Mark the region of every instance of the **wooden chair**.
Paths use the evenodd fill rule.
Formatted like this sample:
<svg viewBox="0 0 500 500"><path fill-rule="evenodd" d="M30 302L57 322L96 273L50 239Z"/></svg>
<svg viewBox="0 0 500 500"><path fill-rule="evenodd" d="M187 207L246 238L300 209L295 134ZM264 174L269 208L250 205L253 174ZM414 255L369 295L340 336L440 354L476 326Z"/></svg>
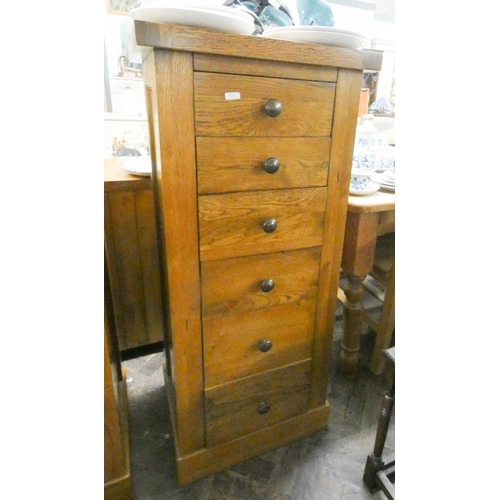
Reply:
<svg viewBox="0 0 500 500"><path fill-rule="evenodd" d="M395 400L395 346L390 349L384 350L383 354L387 359L389 363L385 368L384 373L384 384L385 388L384 395L381 405L378 424L375 438L375 442L372 453L368 455L364 470L363 479L364 482L372 492L378 489L382 491L389 500L395 500L395 454L384 455L384 449L389 429L392 412Z"/></svg>
<svg viewBox="0 0 500 500"><path fill-rule="evenodd" d="M363 321L376 333L376 337L370 367L372 372L379 375L383 372L386 358L383 354L384 350L389 348L392 340L395 328L395 233L389 233L382 236L378 237L375 252L373 268L369 275L382 285L385 289L382 299L383 303L381 311L374 313L369 310L363 310ZM368 282L364 287L369 288Z"/></svg>

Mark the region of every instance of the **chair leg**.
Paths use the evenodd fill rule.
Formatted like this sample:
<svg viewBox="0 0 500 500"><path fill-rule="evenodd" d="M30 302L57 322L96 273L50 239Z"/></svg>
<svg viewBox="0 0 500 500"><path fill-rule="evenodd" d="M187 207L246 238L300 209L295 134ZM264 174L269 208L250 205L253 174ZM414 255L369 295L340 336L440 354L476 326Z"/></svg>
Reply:
<svg viewBox="0 0 500 500"><path fill-rule="evenodd" d="M374 446L372 453L368 455L363 475L363 480L370 490L382 489L388 498L394 498L394 491L393 487L388 480L388 475L394 475L395 462L395 458L392 456L385 460L383 458L383 452L389 428L392 411L395 399L395 378L394 365L391 361L391 366L386 366L384 373L384 380L385 390L379 415L379 419Z"/></svg>

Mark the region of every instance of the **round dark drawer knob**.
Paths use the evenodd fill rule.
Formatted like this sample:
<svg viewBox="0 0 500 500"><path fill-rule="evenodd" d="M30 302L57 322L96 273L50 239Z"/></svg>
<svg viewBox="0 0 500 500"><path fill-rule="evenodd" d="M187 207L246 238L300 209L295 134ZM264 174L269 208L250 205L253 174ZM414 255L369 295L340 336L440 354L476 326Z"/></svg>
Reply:
<svg viewBox="0 0 500 500"><path fill-rule="evenodd" d="M264 231L267 233L271 233L275 231L277 228L277 223L276 219L272 218L265 220L262 226Z"/></svg>
<svg viewBox="0 0 500 500"><path fill-rule="evenodd" d="M275 284L274 280L270 279L266 279L261 281L261 290L264 292L269 292L274 289L275 285Z"/></svg>
<svg viewBox="0 0 500 500"><path fill-rule="evenodd" d="M272 341L263 339L259 343L259 350L264 353L264 352L268 352L272 347L273 345Z"/></svg>
<svg viewBox="0 0 500 500"><path fill-rule="evenodd" d="M280 167L280 163L278 159L271 157L266 160L264 164L264 169L267 173L272 174L276 173L279 169Z"/></svg>
<svg viewBox="0 0 500 500"><path fill-rule="evenodd" d="M258 413L261 414L265 414L270 410L270 406L269 404L265 402L261 402L258 407Z"/></svg>
<svg viewBox="0 0 500 500"><path fill-rule="evenodd" d="M275 117L279 115L280 114L282 110L282 106L280 102L279 101L275 99L271 99L266 103L265 108L266 113L271 117Z"/></svg>

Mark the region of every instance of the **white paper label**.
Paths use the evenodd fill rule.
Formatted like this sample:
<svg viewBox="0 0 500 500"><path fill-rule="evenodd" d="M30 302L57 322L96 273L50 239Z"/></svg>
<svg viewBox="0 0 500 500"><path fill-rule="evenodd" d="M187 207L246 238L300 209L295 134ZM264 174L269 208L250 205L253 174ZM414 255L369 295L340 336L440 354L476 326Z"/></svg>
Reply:
<svg viewBox="0 0 500 500"><path fill-rule="evenodd" d="M225 95L225 100L239 100L240 98L241 97L239 92L226 92Z"/></svg>

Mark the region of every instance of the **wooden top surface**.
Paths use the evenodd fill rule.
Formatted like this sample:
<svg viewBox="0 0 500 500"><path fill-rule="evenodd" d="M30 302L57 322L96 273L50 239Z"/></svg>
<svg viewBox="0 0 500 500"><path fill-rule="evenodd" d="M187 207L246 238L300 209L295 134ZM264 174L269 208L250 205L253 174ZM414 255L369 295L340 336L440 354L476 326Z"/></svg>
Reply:
<svg viewBox="0 0 500 500"><path fill-rule="evenodd" d="M380 190L372 194L364 196L350 195L348 198L348 212L368 213L395 210L395 193L381 190Z"/></svg>
<svg viewBox="0 0 500 500"><path fill-rule="evenodd" d="M272 39L261 36L231 34L219 31L161 23L153 23L141 21L134 21L136 50L140 52L143 58L151 51L151 47L210 54L286 62L365 70L381 70L383 52L372 50L354 50L318 44Z"/></svg>
<svg viewBox="0 0 500 500"><path fill-rule="evenodd" d="M123 190L135 190L152 189L151 177L143 177L130 174L119 166L121 161L128 158L124 157L118 157L114 158L104 158L104 191Z"/></svg>

